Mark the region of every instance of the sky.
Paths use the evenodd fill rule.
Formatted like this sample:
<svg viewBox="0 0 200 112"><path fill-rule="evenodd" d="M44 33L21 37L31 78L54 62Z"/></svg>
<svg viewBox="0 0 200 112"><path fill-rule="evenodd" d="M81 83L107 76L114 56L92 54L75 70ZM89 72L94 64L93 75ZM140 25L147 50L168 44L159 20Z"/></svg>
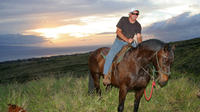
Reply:
<svg viewBox="0 0 200 112"><path fill-rule="evenodd" d="M128 16L128 13L134 9L138 9L140 13L138 20L142 26L142 32L143 40L154 38L167 42L183 40L200 37L200 0L131 0L0 0L0 45L9 46L32 46L55 47L80 46L99 45L105 45L112 44L116 36L115 32L116 30L116 25L122 16Z"/></svg>

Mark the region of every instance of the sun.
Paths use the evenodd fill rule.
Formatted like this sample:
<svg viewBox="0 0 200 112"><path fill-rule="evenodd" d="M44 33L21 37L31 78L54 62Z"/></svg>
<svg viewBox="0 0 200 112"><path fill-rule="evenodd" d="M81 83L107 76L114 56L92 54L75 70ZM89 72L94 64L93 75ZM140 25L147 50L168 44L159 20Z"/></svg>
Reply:
<svg viewBox="0 0 200 112"><path fill-rule="evenodd" d="M87 30L85 29L89 29L85 27L86 26L72 25L66 25L68 26L63 26L52 28L43 28L39 29L29 30L29 32L33 32L50 39L58 39L60 35L65 34L69 35L70 36L79 38L88 36L94 33L90 31L92 30L85 31Z"/></svg>
<svg viewBox="0 0 200 112"><path fill-rule="evenodd" d="M40 34L40 36L43 36L47 38L53 39L57 39L62 35L64 34L65 35L78 38L87 37L92 35L101 33L106 32L114 32L115 26L115 24L117 21L116 17L104 17L104 18L92 16L93 17L87 17L81 18L79 19L80 23L81 24L70 24L59 26L52 28L42 28L30 30L32 32Z"/></svg>
<svg viewBox="0 0 200 112"><path fill-rule="evenodd" d="M42 36L43 36L50 39L55 39L59 38L59 34L58 31L54 30L56 29L50 28L43 28L45 29L41 29L29 30L32 32L39 33L41 37Z"/></svg>

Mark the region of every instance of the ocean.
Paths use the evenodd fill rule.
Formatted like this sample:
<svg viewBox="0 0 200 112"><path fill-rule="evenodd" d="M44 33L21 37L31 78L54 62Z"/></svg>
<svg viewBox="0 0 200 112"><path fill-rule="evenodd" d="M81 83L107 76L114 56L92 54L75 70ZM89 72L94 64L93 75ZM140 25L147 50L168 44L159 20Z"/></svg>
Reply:
<svg viewBox="0 0 200 112"><path fill-rule="evenodd" d="M28 59L33 58L47 57L54 56L65 55L69 55L81 53L85 53L96 50L97 48L104 47L110 47L109 45L105 46L106 45L99 45L97 46L89 46L71 47L61 47L51 48L33 47L15 46L0 46L0 62L16 60Z"/></svg>

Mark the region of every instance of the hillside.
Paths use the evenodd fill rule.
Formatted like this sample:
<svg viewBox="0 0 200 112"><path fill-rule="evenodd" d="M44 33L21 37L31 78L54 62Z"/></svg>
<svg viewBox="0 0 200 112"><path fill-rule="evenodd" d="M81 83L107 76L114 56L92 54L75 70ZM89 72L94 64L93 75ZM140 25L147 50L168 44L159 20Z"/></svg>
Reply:
<svg viewBox="0 0 200 112"><path fill-rule="evenodd" d="M89 53L84 54L80 54L39 58L4 62L0 63L0 112L4 112L8 111L8 104L15 104L22 107L29 112L44 112L48 111L57 112L81 112L79 111L88 112L112 112L117 110L118 100L118 89L114 88L108 92L101 82L102 95L101 100L98 95L88 95L88 59ZM199 90L199 83L200 79L199 70L200 64L199 66L200 46L200 38L170 43L176 45L175 56L175 61L172 67L172 74L170 79L165 87L161 88L157 85L152 96L151 101L147 102L145 101L144 96L141 100L139 111L144 112L158 112L162 111L171 112L200 112L199 101L196 95ZM129 92L126 98L124 112L132 112L134 103L134 93ZM149 96L151 85L150 82L146 89Z"/></svg>
<svg viewBox="0 0 200 112"><path fill-rule="evenodd" d="M200 68L199 70L200 66L200 38L194 38L194 39L182 41L174 42L170 44L174 44L176 45L175 54L175 60L173 66L173 68L174 70L186 73L193 73L197 75L200 75Z"/></svg>
<svg viewBox="0 0 200 112"><path fill-rule="evenodd" d="M102 95L101 100L98 95L87 95L88 87L88 77L75 78L70 76L66 76L58 79L51 77L42 78L38 80L29 81L28 83L21 84L17 83L11 84L0 84L0 112L8 112L8 108L7 104L11 103L12 104L16 104L22 107L29 112L116 112L118 104L118 89L114 88L108 92L106 92L102 83L101 82ZM188 79L183 77L178 79L170 79L169 83L163 88L156 87L152 96L152 98L149 102L145 101L145 97L142 97L140 105L139 112L200 112L199 100L196 95L198 88L197 84ZM124 112L133 112L134 98L134 92L129 92L126 98ZM149 96L150 92L151 84L149 84L147 88L148 94Z"/></svg>
<svg viewBox="0 0 200 112"><path fill-rule="evenodd" d="M36 58L25 60L21 60L4 62L0 63L0 83L6 83L15 81L19 82L23 82L31 80L36 79L43 77L55 76L56 77L61 77L65 75L69 72L75 74L72 76L76 77L80 77L83 74L88 71L88 67L87 63L88 61L88 57L89 53L84 53L86 54L76 54L72 55L48 57L40 58Z"/></svg>
<svg viewBox="0 0 200 112"><path fill-rule="evenodd" d="M26 60L22 60L3 62L0 63L0 83L7 83L15 81L19 82L23 82L43 77L47 77L51 76L60 77L65 76L68 72L72 73L74 77L81 77L86 75L84 74L88 72L88 60L89 52L84 54L67 55L50 57L39 58L35 58ZM196 38L194 39L188 40L169 43L171 44L175 44L176 46L175 55L175 59L174 63L172 67L172 71L180 72L181 73L190 73L195 75L196 76L200 77L200 57L200 38Z"/></svg>

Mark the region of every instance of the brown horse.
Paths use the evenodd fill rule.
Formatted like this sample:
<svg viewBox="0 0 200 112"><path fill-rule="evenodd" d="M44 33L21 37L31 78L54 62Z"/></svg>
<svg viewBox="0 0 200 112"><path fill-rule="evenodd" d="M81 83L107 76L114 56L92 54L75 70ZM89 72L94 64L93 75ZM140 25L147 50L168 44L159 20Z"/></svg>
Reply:
<svg viewBox="0 0 200 112"><path fill-rule="evenodd" d="M148 69L148 65L151 63L154 65L157 71L157 79L160 86L162 87L167 84L170 72L170 66L172 63L174 59L174 46L171 47L170 45L156 39L152 39L150 40L144 41L137 46L136 48L132 48L127 52L126 53L121 61L117 64L116 65L112 64L111 79L111 85L112 85L119 88L119 99L118 112L122 112L124 108L124 104L126 96L128 91L132 91L133 90L135 91L134 112L137 112L138 110L141 97L143 96L144 90L147 86L151 78L149 74L147 73L145 69ZM100 76L103 76L103 68L105 60L101 54L102 53L108 53L109 49L110 48L103 47L105 48L100 48L91 53L91 54L89 58L89 66L90 74L91 74L89 78L89 91L95 88L97 93L101 94L100 86L99 81L100 83ZM93 88L91 85L93 84Z"/></svg>

